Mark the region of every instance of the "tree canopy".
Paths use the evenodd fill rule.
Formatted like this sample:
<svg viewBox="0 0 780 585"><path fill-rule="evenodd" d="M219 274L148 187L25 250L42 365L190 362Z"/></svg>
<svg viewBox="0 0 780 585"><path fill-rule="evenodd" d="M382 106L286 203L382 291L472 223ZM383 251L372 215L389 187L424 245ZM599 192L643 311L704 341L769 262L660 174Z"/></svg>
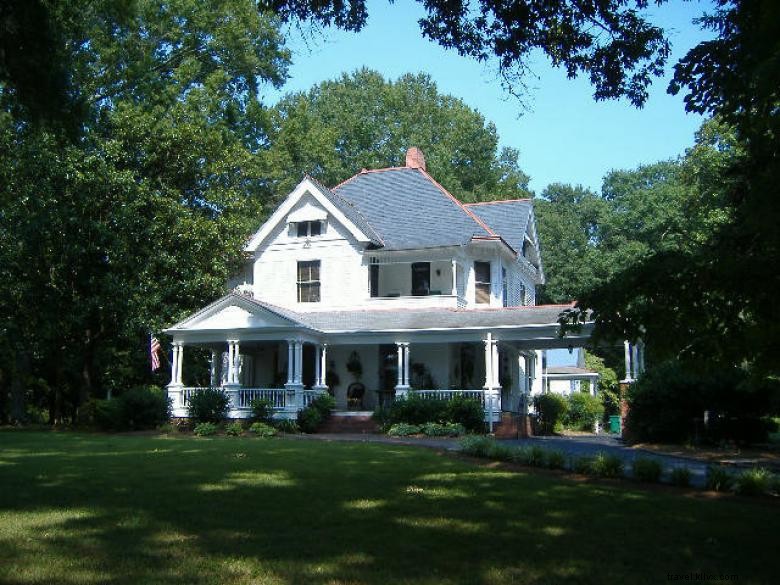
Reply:
<svg viewBox="0 0 780 585"><path fill-rule="evenodd" d="M363 69L322 83L307 91L288 95L271 110L270 147L266 155L266 173L277 196L285 196L306 173L333 187L362 169L404 165L405 152L412 146L422 148L429 172L456 196L468 201L521 197L528 196L528 176L519 168L518 151L508 148L499 149L496 128L479 113L455 97L440 93L428 74L407 74L394 81L385 79L379 72Z"/></svg>

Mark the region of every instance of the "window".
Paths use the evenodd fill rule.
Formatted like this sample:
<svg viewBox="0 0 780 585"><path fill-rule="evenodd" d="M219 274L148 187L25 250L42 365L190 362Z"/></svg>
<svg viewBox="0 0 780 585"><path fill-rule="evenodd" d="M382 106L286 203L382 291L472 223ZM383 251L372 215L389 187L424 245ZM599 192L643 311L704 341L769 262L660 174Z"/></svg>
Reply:
<svg viewBox="0 0 780 585"><path fill-rule="evenodd" d="M426 296L430 294L430 262L418 262L411 265L412 275L412 296Z"/></svg>
<svg viewBox="0 0 780 585"><path fill-rule="evenodd" d="M320 236L322 229L322 223L319 221L303 221L297 223L297 237L303 237Z"/></svg>
<svg viewBox="0 0 780 585"><path fill-rule="evenodd" d="M526 288L524 284L520 284L519 289L520 305L526 306L527 302L526 293Z"/></svg>
<svg viewBox="0 0 780 585"><path fill-rule="evenodd" d="M379 264L369 264L369 285L370 297L379 297Z"/></svg>
<svg viewBox="0 0 780 585"><path fill-rule="evenodd" d="M475 275L475 299L477 304L487 304L490 302L491 288L491 266L490 262L482 262L478 261L474 263Z"/></svg>
<svg viewBox="0 0 780 585"><path fill-rule="evenodd" d="M504 307L509 307L509 293L506 267L502 267L502 298Z"/></svg>
<svg viewBox="0 0 780 585"><path fill-rule="evenodd" d="M298 302L320 302L320 260L313 261L299 261L297 264L297 276Z"/></svg>

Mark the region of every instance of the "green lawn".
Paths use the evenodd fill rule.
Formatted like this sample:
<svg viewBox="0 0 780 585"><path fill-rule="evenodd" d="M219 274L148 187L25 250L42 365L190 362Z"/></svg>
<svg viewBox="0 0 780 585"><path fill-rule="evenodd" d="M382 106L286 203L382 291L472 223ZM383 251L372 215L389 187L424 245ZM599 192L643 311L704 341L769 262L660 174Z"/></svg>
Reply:
<svg viewBox="0 0 780 585"><path fill-rule="evenodd" d="M644 492L625 484L613 487L479 467L424 449L365 444L276 439L203 439L0 431L0 583L152 583L385 584L666 583L668 574L696 571L737 576L739 583L777 583L780 572L777 549L780 526L780 509L774 501L730 498L714 500Z"/></svg>

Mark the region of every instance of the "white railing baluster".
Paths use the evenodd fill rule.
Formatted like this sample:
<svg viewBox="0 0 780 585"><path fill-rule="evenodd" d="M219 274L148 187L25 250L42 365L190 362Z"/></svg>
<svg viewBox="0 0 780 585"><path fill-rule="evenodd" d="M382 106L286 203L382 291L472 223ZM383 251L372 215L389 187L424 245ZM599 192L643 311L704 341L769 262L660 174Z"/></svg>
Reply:
<svg viewBox="0 0 780 585"><path fill-rule="evenodd" d="M285 408L285 390L278 388L240 388L238 392L238 408L247 410L251 408L252 401L259 399L268 400L274 410L280 410ZM193 393L207 389L202 387L186 387L182 389L182 406L188 407Z"/></svg>

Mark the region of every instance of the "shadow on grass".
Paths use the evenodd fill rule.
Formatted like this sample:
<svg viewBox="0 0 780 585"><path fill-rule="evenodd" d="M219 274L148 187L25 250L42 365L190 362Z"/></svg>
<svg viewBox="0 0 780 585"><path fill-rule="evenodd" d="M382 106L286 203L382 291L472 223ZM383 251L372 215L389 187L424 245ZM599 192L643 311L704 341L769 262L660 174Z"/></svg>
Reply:
<svg viewBox="0 0 780 585"><path fill-rule="evenodd" d="M554 478L477 467L427 450L370 444L250 439L195 439L7 432L0 434L0 583L45 583L246 583L334 585L352 583L602 583L607 575L612 582L659 583L671 573L698 571L738 575L741 583L771 583L776 579L775 536L780 527L776 505L744 501L705 501L632 491L625 487L581 485Z"/></svg>

